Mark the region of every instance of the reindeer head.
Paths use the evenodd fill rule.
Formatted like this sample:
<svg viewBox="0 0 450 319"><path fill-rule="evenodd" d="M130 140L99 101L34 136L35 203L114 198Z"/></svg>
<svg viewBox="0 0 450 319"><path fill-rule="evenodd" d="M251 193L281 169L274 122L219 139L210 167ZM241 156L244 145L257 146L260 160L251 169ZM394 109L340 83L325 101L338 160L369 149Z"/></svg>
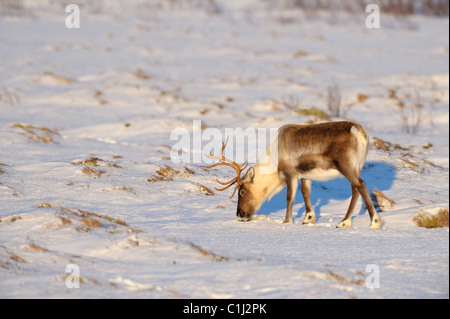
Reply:
<svg viewBox="0 0 450 319"><path fill-rule="evenodd" d="M260 207L263 197L256 193L253 184L255 175L255 171L253 167L249 168L245 176L241 178L242 171L246 169L249 163L246 162L240 165L233 161L224 157L223 152L229 139L224 143L222 141L222 148L219 156L214 156L210 153L207 157L213 159L218 159L219 162L207 167L212 168L218 166L228 166L234 169L237 175L235 178L225 182L220 181L216 178L217 183L226 186L220 189L214 188L218 191L223 191L236 184L235 188L230 198L231 199L239 188L238 194L237 219L241 221L249 221L251 217Z"/></svg>
<svg viewBox="0 0 450 319"><path fill-rule="evenodd" d="M263 200L263 195L259 191L259 187L254 183L255 175L255 167L250 167L245 175L239 188L238 197L237 216L238 220L243 221L248 221L252 219L252 215L257 212Z"/></svg>

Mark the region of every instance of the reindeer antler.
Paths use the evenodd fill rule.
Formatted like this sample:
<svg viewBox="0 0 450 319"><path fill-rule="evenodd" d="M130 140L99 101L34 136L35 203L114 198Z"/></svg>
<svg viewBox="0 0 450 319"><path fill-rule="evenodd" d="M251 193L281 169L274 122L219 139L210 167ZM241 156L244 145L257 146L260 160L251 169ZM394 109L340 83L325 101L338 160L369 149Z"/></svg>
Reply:
<svg viewBox="0 0 450 319"><path fill-rule="evenodd" d="M226 185L226 187L220 189L214 188L218 191L223 191L227 189L233 185L233 184L237 183L237 184L230 198L234 196L237 189L242 183L240 174L249 164L246 162L240 165L233 161L224 157L223 152L227 145L229 136L224 144L222 141L222 146L221 151L219 156L215 156L211 153L206 157L213 159L217 159L221 162L208 166L208 168L211 168L223 165L224 166L228 166L232 168L237 172L237 176L229 181L225 182L222 182L216 179L217 182L222 185Z"/></svg>

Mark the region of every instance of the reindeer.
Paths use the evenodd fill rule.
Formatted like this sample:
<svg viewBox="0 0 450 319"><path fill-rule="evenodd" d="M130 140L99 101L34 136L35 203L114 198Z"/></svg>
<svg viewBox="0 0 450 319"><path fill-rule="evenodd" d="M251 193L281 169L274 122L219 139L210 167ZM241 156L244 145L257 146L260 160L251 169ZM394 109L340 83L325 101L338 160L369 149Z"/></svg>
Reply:
<svg viewBox="0 0 450 319"><path fill-rule="evenodd" d="M304 200L306 211L303 224L311 224L315 222L316 218L310 199L311 180L326 181L343 175L350 183L352 191L352 197L346 215L339 223L337 227L342 228L348 228L352 227L351 217L360 193L363 199L371 219L370 228L380 229L382 221L375 210L365 183L360 176L368 151L368 136L362 125L347 121L306 125L287 124L279 128L277 137L268 146L265 153L254 166L250 167L242 179L241 174L247 167L247 162L240 165L233 161L224 157L223 152L228 141L222 144L220 155L214 156L210 151L209 158L219 160L219 162L207 167L228 166L234 169L237 176L231 180L224 182L217 180L224 187L216 190L223 191L236 184L230 199L234 196L238 188L237 220L249 222L265 200L269 200L287 185L287 208L284 223L292 224L292 209L298 186L298 181L301 180L301 190Z"/></svg>

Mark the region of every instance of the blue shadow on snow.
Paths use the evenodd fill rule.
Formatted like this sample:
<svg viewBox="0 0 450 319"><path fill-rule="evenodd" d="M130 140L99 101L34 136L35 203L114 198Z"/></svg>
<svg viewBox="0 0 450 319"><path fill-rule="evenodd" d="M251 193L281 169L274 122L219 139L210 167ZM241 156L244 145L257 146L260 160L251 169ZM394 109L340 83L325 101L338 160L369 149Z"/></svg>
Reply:
<svg viewBox="0 0 450 319"><path fill-rule="evenodd" d="M320 217L321 207L329 204L331 199L342 200L348 200L351 196L351 190L350 183L343 177L325 182L312 181L311 192L311 202L318 220ZM365 182L369 192L371 194L375 188L382 191L390 189L395 178L396 171L394 166L386 163L376 162L366 162L361 173L361 177ZM273 197L270 201L264 203L256 215L269 215L281 210L285 211L286 207L286 187ZM296 195L294 206L299 203L303 203L303 198L301 192L299 182L299 188ZM303 205L298 212L293 211L293 219L300 218L305 212L305 206ZM365 213L366 209L364 203L359 213L354 212L354 216L358 214L361 215ZM341 212L343 218L347 210ZM362 200L360 196L358 200Z"/></svg>

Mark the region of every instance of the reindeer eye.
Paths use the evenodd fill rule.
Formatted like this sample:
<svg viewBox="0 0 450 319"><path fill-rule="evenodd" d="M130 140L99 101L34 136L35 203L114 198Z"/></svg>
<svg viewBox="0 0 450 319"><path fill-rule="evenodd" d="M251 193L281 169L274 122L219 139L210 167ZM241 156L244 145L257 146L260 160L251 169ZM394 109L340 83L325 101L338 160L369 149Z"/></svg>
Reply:
<svg viewBox="0 0 450 319"><path fill-rule="evenodd" d="M245 196L245 191L246 190L242 189L239 191L239 195L242 197Z"/></svg>

